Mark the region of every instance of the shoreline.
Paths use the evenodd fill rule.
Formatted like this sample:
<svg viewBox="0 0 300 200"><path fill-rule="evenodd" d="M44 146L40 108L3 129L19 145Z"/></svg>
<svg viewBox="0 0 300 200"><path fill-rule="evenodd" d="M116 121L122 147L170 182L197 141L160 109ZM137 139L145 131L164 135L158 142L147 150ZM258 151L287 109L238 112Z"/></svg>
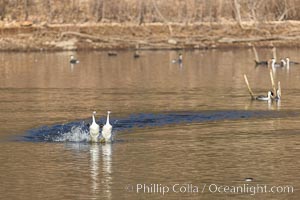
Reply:
<svg viewBox="0 0 300 200"><path fill-rule="evenodd" d="M260 47L269 48L274 46L279 47L300 47L300 21L295 21L256 23L245 22L242 27L233 22L220 23L172 24L155 23L139 25L135 24L99 23L71 24L48 24L44 23L36 24L27 21L19 23L0 24L0 52L18 51L22 52L31 51L86 51L94 50L98 51L121 50L192 50L215 49L238 48L249 48L253 45Z"/></svg>

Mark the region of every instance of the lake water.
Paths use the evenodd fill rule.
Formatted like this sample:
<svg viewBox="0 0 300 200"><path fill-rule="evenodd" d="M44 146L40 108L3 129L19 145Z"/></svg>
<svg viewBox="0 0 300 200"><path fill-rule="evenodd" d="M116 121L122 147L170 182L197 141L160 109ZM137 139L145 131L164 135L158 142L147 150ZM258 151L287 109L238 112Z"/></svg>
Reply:
<svg viewBox="0 0 300 200"><path fill-rule="evenodd" d="M118 52L117 57L109 57L106 52L8 53L0 53L0 199L189 199L300 199L300 176L300 65L291 66L289 70L285 68L276 69L274 73L275 81L281 81L282 97L280 102L265 102L251 101L242 74L247 74L252 90L257 94L266 94L271 87L269 69L264 67L254 67L252 51L245 49L228 50L183 51L184 60L183 65L172 64L171 60L177 57L177 51L144 51L139 59L134 59L131 51ZM91 121L91 115L93 110L97 110L97 122L104 123L107 110L112 110L111 122L113 126L114 140L113 144L98 145L88 143L88 125ZM278 57L288 56L293 60L300 60L298 49L277 49ZM270 49L258 49L261 59L271 57ZM79 64L71 66L68 61L72 53L80 60ZM246 178L253 178L251 182L245 181ZM266 187L265 192L258 187ZM239 186L241 191L234 192Z"/></svg>

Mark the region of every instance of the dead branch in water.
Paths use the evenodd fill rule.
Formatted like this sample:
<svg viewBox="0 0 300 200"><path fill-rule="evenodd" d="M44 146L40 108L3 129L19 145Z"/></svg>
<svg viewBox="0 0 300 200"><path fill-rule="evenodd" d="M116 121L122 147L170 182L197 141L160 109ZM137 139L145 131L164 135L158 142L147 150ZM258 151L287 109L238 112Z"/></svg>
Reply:
<svg viewBox="0 0 300 200"><path fill-rule="evenodd" d="M250 87L246 74L244 74L244 76L245 82L248 88L249 93L251 97L251 99L255 99L255 96Z"/></svg>
<svg viewBox="0 0 300 200"><path fill-rule="evenodd" d="M252 45L252 49L254 53L255 57L255 59L258 63L260 61L258 55L258 54L254 45Z"/></svg>
<svg viewBox="0 0 300 200"><path fill-rule="evenodd" d="M279 80L278 83L278 92L277 96L279 93L280 97L280 99L282 95L281 92L281 85Z"/></svg>
<svg viewBox="0 0 300 200"><path fill-rule="evenodd" d="M271 68L270 73L271 82L272 86L274 95L272 96L276 97L277 96L276 91L276 89L273 77L273 72Z"/></svg>
<svg viewBox="0 0 300 200"><path fill-rule="evenodd" d="M272 49L273 57L276 61L277 58L276 47L273 47Z"/></svg>

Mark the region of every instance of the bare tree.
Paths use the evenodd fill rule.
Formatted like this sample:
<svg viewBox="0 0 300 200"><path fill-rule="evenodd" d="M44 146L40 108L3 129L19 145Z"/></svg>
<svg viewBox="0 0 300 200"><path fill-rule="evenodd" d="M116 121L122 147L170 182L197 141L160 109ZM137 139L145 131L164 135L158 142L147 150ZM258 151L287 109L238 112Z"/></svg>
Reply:
<svg viewBox="0 0 300 200"><path fill-rule="evenodd" d="M282 21L283 20L287 17L289 10L287 3L287 1L285 0L283 2L284 5L282 6L283 10L279 18L278 17L278 21Z"/></svg>
<svg viewBox="0 0 300 200"><path fill-rule="evenodd" d="M145 5L144 0L138 0L139 2L139 9L138 13L139 11L138 18L138 23L140 26L143 22L144 24L144 17L145 9Z"/></svg>
<svg viewBox="0 0 300 200"><path fill-rule="evenodd" d="M217 6L216 15L216 21L220 21L220 19L222 15L223 4L223 0L218 0L218 4L220 5Z"/></svg>
<svg viewBox="0 0 300 200"><path fill-rule="evenodd" d="M24 21L25 19L25 21L28 20L28 14L29 16L28 12L28 8L29 0L24 0L24 7L25 17Z"/></svg>
<svg viewBox="0 0 300 200"><path fill-rule="evenodd" d="M102 8L101 17L101 21L104 21L105 20L105 16L106 4L105 0L102 0Z"/></svg>
<svg viewBox="0 0 300 200"><path fill-rule="evenodd" d="M156 12L159 16L164 22L165 23L168 25L169 30L171 37L173 34L173 30L171 25L170 25L168 20L162 15L157 6L155 0L152 0L152 3L154 7Z"/></svg>
<svg viewBox="0 0 300 200"><path fill-rule="evenodd" d="M46 3L47 17L47 21L50 22L52 21L52 15L51 4L51 0L46 0L46 2L44 3Z"/></svg>
<svg viewBox="0 0 300 200"><path fill-rule="evenodd" d="M240 11L240 6L241 8L239 1L237 0L233 0L234 5L235 17L240 27L243 28L241 16Z"/></svg>
<svg viewBox="0 0 300 200"><path fill-rule="evenodd" d="M3 20L5 18L6 12L6 7L7 3L6 0L1 0L0 3L0 20Z"/></svg>

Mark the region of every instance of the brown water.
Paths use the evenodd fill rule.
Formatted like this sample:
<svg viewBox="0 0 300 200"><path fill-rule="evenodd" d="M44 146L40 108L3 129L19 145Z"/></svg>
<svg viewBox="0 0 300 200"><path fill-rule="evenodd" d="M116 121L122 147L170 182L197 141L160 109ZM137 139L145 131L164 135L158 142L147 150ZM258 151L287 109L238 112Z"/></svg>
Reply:
<svg viewBox="0 0 300 200"><path fill-rule="evenodd" d="M81 62L71 67L68 61L71 52L49 53L0 53L0 199L184 199L300 199L299 169L300 133L300 65L291 66L289 70L285 69L277 69L274 74L276 81L280 80L282 89L282 101L272 103L251 101L242 75L246 72L253 91L258 94L265 94L271 87L268 68L260 67L254 68L252 51L241 49L236 50L183 52L184 62L182 66L170 63L178 52L158 51L146 52L138 59L132 59L133 52L121 52L115 57L108 57L105 52L80 52L74 53ZM66 134L62 126L77 128L66 133L70 135L83 128L78 124L89 122L92 110L97 110L98 116L103 121L107 110L111 110L115 137L115 143L95 146L83 141L68 142L62 135ZM258 192L254 196L251 187L264 184L269 189L273 186L293 186L293 192ZM238 193L219 191L215 191L215 185L233 187L244 186L250 190ZM298 49L280 49L278 57L288 55L294 60L300 60ZM271 54L266 50L260 50L262 59ZM245 182L246 177L254 178L252 182ZM59 143L52 138L60 137Z"/></svg>

